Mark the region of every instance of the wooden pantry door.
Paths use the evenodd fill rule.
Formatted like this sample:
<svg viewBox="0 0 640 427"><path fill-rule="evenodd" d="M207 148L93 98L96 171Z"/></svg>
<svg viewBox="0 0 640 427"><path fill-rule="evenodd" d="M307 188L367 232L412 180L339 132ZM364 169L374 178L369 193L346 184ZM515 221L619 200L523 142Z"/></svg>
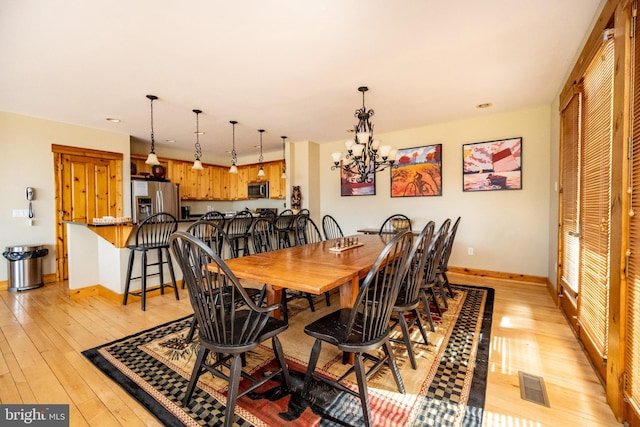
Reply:
<svg viewBox="0 0 640 427"><path fill-rule="evenodd" d="M122 154L67 146L51 145L54 156L55 186L56 220L56 276L58 280L68 280L67 245L66 225L63 221L91 222L93 218L109 215L114 216L122 216L123 209L122 200Z"/></svg>

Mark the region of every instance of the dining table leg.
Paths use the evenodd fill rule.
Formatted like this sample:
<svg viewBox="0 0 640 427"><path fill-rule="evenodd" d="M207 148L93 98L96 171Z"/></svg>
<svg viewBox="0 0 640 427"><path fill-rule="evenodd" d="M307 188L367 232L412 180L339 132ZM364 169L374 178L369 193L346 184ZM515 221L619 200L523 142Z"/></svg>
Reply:
<svg viewBox="0 0 640 427"><path fill-rule="evenodd" d="M267 305L278 304L282 302L283 293L283 289L267 284L266 287L266 293ZM282 319L282 310L278 307L272 314L273 318Z"/></svg>

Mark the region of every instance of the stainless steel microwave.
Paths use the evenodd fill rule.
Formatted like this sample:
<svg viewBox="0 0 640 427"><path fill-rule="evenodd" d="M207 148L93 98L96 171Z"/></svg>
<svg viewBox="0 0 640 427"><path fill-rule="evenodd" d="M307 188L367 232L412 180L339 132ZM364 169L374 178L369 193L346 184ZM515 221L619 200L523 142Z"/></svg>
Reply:
<svg viewBox="0 0 640 427"><path fill-rule="evenodd" d="M266 181L261 181L259 182L252 182L248 183L248 197L253 199L262 198L269 198L269 183Z"/></svg>

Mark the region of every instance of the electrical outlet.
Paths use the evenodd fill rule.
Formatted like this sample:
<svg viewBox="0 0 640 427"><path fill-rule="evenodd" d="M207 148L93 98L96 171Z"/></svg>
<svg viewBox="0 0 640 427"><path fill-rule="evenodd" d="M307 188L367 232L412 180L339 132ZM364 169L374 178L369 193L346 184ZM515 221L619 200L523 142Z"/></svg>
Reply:
<svg viewBox="0 0 640 427"><path fill-rule="evenodd" d="M474 248L470 247L468 249L468 255L474 255Z"/></svg>
<svg viewBox="0 0 640 427"><path fill-rule="evenodd" d="M13 209L13 217L24 217L24 218L28 217L28 209Z"/></svg>

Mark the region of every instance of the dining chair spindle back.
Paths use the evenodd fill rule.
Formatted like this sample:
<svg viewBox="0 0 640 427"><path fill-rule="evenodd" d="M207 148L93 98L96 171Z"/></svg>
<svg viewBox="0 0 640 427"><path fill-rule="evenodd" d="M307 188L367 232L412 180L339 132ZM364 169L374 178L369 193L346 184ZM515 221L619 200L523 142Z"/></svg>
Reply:
<svg viewBox="0 0 640 427"><path fill-rule="evenodd" d="M313 378L340 390L360 398L365 426L374 425L372 420L368 394L367 379L385 365L389 368L399 391L404 394L405 390L389 340L390 328L390 318L400 285L408 265L407 260L412 246L413 236L411 232L407 231L395 235L380 253L361 285L353 307L340 309L321 318L305 326L304 332L315 339L306 372L303 393L308 395ZM333 345L343 352L354 353L354 364L339 378L335 380L320 375L314 371L320 354L322 342ZM343 380L354 372L357 380L357 392L343 384ZM373 366L365 372L364 359L374 361ZM384 355L376 356L372 352L380 348L384 348Z"/></svg>
<svg viewBox="0 0 640 427"><path fill-rule="evenodd" d="M187 284L191 304L197 319L200 345L192 373L182 402L183 406L190 406L191 398L200 376L207 372L229 383L223 425L227 427L234 424L234 410L237 399L251 392L269 381L279 377L286 389L290 389L291 382L283 350L277 335L289 328L287 323L271 315L279 306L257 307L223 259L202 241L185 232L175 232L169 242L183 274L183 279ZM243 371L242 355L253 350L269 338L279 367L259 378L252 377L250 372ZM239 388L241 379L248 380L251 384L240 393ZM217 354L215 358L208 357L210 353Z"/></svg>

